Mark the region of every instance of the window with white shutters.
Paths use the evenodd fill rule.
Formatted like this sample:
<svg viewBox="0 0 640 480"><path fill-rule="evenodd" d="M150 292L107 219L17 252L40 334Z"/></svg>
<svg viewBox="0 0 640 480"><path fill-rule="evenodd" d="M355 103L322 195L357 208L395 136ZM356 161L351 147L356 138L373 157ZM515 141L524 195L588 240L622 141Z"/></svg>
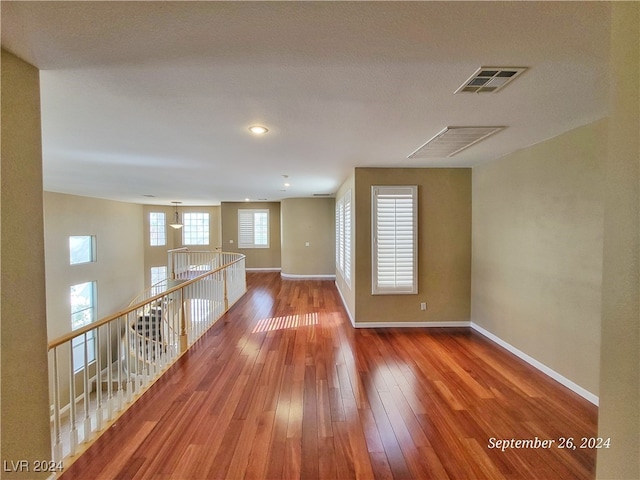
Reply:
<svg viewBox="0 0 640 480"><path fill-rule="evenodd" d="M344 274L346 282L350 287L351 283L351 207L351 189L345 194L344 209L344 223L345 227L344 234L345 255L344 266Z"/></svg>
<svg viewBox="0 0 640 480"><path fill-rule="evenodd" d="M336 265L338 270L342 275L347 284L351 287L351 189L336 202Z"/></svg>
<svg viewBox="0 0 640 480"><path fill-rule="evenodd" d="M238 248L269 248L269 209L238 209Z"/></svg>
<svg viewBox="0 0 640 480"><path fill-rule="evenodd" d="M338 204L338 226L339 235L337 249L338 247L338 257L339 261L338 266L340 272L344 273L344 233L345 229L344 218L344 203L342 198Z"/></svg>
<svg viewBox="0 0 640 480"><path fill-rule="evenodd" d="M372 186L372 294L417 294L417 186Z"/></svg>

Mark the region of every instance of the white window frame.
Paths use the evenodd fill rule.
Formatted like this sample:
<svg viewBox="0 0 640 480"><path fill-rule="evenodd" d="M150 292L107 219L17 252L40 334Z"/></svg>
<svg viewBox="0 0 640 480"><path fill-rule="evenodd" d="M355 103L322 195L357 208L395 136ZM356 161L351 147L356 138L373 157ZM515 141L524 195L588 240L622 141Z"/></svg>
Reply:
<svg viewBox="0 0 640 480"><path fill-rule="evenodd" d="M149 236L150 246L166 246L166 214L163 212L149 212ZM154 223L154 216L156 220Z"/></svg>
<svg viewBox="0 0 640 480"><path fill-rule="evenodd" d="M93 329L84 335L77 337L72 340L72 348L74 352L73 359L74 373L83 369L85 365L89 365L96 361L96 346L94 332ZM90 284L91 293L90 300L90 304L85 308L74 311L71 307L71 324L72 330L78 329L90 324L96 320L97 310L97 285L95 281L90 281L74 285L70 287L70 305L73 306L71 298L73 295L73 289L86 284ZM84 312L88 313L86 321L80 322L74 322L74 315ZM87 345L86 351L87 355L87 360L85 363L85 342ZM75 355L78 350L80 350L79 354Z"/></svg>
<svg viewBox="0 0 640 480"><path fill-rule="evenodd" d="M399 294L418 294L417 273L418 268L417 259L417 198L418 190L417 186L371 186L372 196L372 295Z"/></svg>
<svg viewBox="0 0 640 480"><path fill-rule="evenodd" d="M183 245L209 245L210 217L208 212L185 212L182 217L183 223L182 233L183 241Z"/></svg>
<svg viewBox="0 0 640 480"><path fill-rule="evenodd" d="M96 262L96 235L70 235L69 238L69 265L79 265ZM73 248L73 242L89 242L89 259L80 261L74 261Z"/></svg>
<svg viewBox="0 0 640 480"><path fill-rule="evenodd" d="M337 269L349 287L351 287L351 220L352 215L351 206L351 190L348 190L336 203L336 265Z"/></svg>
<svg viewBox="0 0 640 480"><path fill-rule="evenodd" d="M150 269L150 279L151 295L157 295L167 290L168 283L167 280L167 272L168 270L166 264L161 266L152 266Z"/></svg>
<svg viewBox="0 0 640 480"><path fill-rule="evenodd" d="M269 209L238 209L238 249L270 248L270 218ZM259 242L259 236L261 236L256 227L256 214L266 215L266 226L259 225L263 229L266 227L266 235L265 239L266 243Z"/></svg>

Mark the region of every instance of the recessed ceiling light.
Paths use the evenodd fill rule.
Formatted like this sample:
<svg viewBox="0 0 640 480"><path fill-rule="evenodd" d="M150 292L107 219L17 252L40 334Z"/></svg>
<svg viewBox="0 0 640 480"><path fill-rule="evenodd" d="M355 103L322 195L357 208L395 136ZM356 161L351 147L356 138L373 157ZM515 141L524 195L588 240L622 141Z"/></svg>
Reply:
<svg viewBox="0 0 640 480"><path fill-rule="evenodd" d="M249 127L249 131L257 135L262 135L268 132L268 130L266 127L258 125L254 125L254 126Z"/></svg>
<svg viewBox="0 0 640 480"><path fill-rule="evenodd" d="M249 202L251 200L249 198L245 198L245 202Z"/></svg>
<svg viewBox="0 0 640 480"><path fill-rule="evenodd" d="M289 187L291 185L288 183L284 183L285 188L286 187Z"/></svg>

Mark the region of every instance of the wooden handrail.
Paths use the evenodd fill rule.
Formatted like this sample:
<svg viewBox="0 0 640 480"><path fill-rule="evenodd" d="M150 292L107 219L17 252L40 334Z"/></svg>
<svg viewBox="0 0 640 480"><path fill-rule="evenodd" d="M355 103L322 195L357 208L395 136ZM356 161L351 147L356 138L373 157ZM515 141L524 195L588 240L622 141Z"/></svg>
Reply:
<svg viewBox="0 0 640 480"><path fill-rule="evenodd" d="M184 251L189 251L188 247L181 247L179 248L167 250L167 253L172 253Z"/></svg>
<svg viewBox="0 0 640 480"><path fill-rule="evenodd" d="M210 275L212 275L231 266L247 257L246 255L233 252L233 254L239 256L236 259L216 269L204 273L190 280L185 281L180 284L154 296L130 306L123 310L98 320L53 340L48 343L48 350L55 348L73 339L98 328L133 312L170 294L180 290ZM178 251L183 249L175 249Z"/></svg>

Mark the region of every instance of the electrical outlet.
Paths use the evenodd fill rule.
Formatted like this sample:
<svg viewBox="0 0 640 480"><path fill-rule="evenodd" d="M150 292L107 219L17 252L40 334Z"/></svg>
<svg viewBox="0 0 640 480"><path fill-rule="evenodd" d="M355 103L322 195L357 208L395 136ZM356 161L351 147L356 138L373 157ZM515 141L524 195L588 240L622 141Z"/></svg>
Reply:
<svg viewBox="0 0 640 480"><path fill-rule="evenodd" d="M427 310L427 306L426 302L422 302L421 304L420 302L420 309L423 311Z"/></svg>
<svg viewBox="0 0 640 480"><path fill-rule="evenodd" d="M305 242L305 247L309 247L310 246L310 242L306 241L308 242Z"/></svg>

